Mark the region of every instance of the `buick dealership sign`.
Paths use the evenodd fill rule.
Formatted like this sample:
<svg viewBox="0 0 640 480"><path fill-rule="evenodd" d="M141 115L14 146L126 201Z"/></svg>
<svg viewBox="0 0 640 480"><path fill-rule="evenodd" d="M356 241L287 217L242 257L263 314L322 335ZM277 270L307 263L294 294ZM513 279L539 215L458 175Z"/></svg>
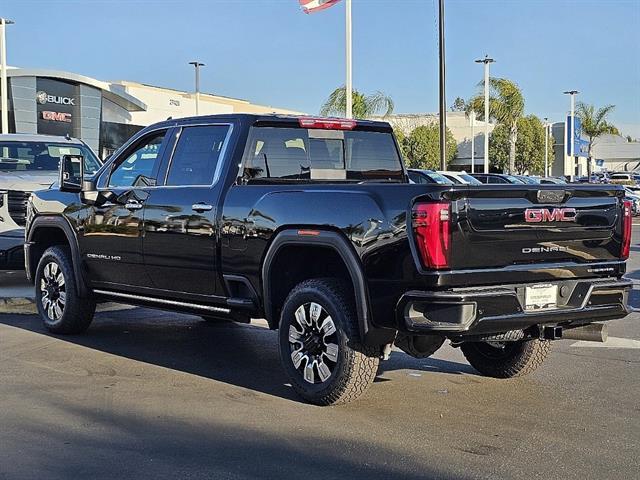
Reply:
<svg viewBox="0 0 640 480"><path fill-rule="evenodd" d="M39 104L44 105L48 103L53 104L75 106L75 98L52 95L44 91L38 91L36 95L36 99Z"/></svg>
<svg viewBox="0 0 640 480"><path fill-rule="evenodd" d="M81 115L81 99L78 85L70 82L66 82L54 79L38 77L36 81L35 99L37 114L37 129L38 133L62 136L66 135L77 136L80 126L79 120Z"/></svg>

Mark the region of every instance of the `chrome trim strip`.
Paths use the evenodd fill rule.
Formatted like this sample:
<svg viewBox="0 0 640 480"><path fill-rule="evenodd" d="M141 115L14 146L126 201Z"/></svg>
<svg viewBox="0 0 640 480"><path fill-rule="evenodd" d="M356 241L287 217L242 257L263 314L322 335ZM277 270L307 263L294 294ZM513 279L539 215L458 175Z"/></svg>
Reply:
<svg viewBox="0 0 640 480"><path fill-rule="evenodd" d="M128 299L145 301L177 306L197 309L221 313L229 314L232 310L225 308L196 304L171 300L161 299L139 295L116 292L104 290L95 289L94 292L101 295L113 296Z"/></svg>

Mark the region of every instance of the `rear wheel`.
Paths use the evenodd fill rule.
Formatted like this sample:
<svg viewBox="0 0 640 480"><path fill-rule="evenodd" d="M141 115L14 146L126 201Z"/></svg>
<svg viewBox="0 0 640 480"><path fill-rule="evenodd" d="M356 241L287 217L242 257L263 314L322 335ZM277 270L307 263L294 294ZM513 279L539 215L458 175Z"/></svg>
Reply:
<svg viewBox="0 0 640 480"><path fill-rule="evenodd" d="M484 375L497 378L509 378L523 376L532 372L542 364L550 351L550 342L546 340L528 340L504 342L466 342L461 345L461 349L465 357L474 368Z"/></svg>
<svg viewBox="0 0 640 480"><path fill-rule="evenodd" d="M295 391L306 400L317 405L330 405L350 402L362 395L374 380L379 362L379 348L363 346L360 341L358 319L353 299L346 293L350 290L336 279L311 279L298 284L287 297L283 308L279 330L279 342L282 363Z"/></svg>
<svg viewBox="0 0 640 480"><path fill-rule="evenodd" d="M96 304L92 298L82 298L78 295L71 258L71 253L68 248L57 246L46 249L39 262L35 277L37 308L46 328L53 333L68 334L75 334L84 332L91 324L95 310Z"/></svg>

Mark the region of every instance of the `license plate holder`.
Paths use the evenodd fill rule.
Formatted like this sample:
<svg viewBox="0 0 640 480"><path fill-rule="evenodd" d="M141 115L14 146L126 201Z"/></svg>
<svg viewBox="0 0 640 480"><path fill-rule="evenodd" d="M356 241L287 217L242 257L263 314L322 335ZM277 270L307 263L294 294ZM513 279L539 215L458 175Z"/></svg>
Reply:
<svg viewBox="0 0 640 480"><path fill-rule="evenodd" d="M525 310L528 312L534 311L555 309L557 308L558 286L551 284L539 284L525 287Z"/></svg>

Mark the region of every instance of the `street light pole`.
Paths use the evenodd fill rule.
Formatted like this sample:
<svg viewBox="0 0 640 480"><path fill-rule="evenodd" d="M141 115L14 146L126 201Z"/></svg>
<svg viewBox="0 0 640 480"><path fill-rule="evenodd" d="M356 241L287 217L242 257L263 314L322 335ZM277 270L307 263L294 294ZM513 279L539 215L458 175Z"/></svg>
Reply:
<svg viewBox="0 0 640 480"><path fill-rule="evenodd" d="M188 63L194 66L195 70L195 108L196 116L200 115L199 114L199 105L200 83L200 76L199 72L201 67L206 65L197 61L193 61Z"/></svg>
<svg viewBox="0 0 640 480"><path fill-rule="evenodd" d="M476 63L484 63L484 119L485 123L484 146L484 173L489 173L489 106L490 98L489 94L490 72L489 73L490 64L496 61L486 55L484 59L475 60Z"/></svg>
<svg viewBox="0 0 640 480"><path fill-rule="evenodd" d="M471 173L475 173L475 111L472 110L470 115L471 123Z"/></svg>
<svg viewBox="0 0 640 480"><path fill-rule="evenodd" d="M446 157L446 82L445 59L445 9L444 0L439 0L439 84L440 88L439 101L440 131L440 167L443 171L447 170Z"/></svg>
<svg viewBox="0 0 640 480"><path fill-rule="evenodd" d="M353 88L352 65L352 0L346 0L345 6L346 10L345 16L346 22L345 33L346 31L345 46L346 72L345 86L346 104L346 113L345 117L348 119L353 119Z"/></svg>
<svg viewBox="0 0 640 480"><path fill-rule="evenodd" d="M545 122L544 126L545 134L545 164L544 177L545 177L549 176L548 169L548 148L549 128L548 117L543 118Z"/></svg>
<svg viewBox="0 0 640 480"><path fill-rule="evenodd" d="M574 140L575 134L575 96L580 92L576 90L570 90L562 93L570 96L570 128L568 133L570 136L569 142L570 146L570 155L573 166L575 173L575 144Z"/></svg>
<svg viewBox="0 0 640 480"><path fill-rule="evenodd" d="M7 75L6 40L5 27L15 22L4 18L0 18L0 81L1 99L0 103L2 128L1 130L3 134L7 134L9 125L8 118L8 96Z"/></svg>

